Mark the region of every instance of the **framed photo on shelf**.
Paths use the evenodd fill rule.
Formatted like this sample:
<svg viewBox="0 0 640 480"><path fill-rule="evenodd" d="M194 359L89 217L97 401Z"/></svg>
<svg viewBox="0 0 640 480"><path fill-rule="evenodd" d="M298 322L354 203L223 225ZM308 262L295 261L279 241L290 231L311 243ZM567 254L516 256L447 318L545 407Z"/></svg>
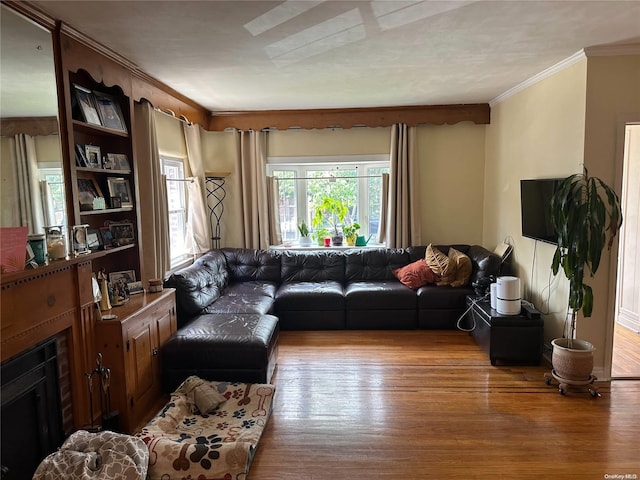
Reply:
<svg viewBox="0 0 640 480"><path fill-rule="evenodd" d="M125 154L111 153L107 153L107 161L110 165L114 165L112 169L118 170L129 171L131 170L127 155Z"/></svg>
<svg viewBox="0 0 640 480"><path fill-rule="evenodd" d="M102 198L102 193L99 186L95 180L96 179L77 178L78 196L80 205L89 205L92 207L87 209L92 211L95 198Z"/></svg>
<svg viewBox="0 0 640 480"><path fill-rule="evenodd" d="M75 147L75 157L77 166L82 167L88 167L88 162L86 157L85 150L83 145L76 144Z"/></svg>
<svg viewBox="0 0 640 480"><path fill-rule="evenodd" d="M118 130L126 133L127 130L123 115L119 105L115 99L111 96L101 92L93 91L97 108L103 126L116 130Z"/></svg>
<svg viewBox="0 0 640 480"><path fill-rule="evenodd" d="M109 191L109 195L111 198L115 197L119 197L121 201L121 207L133 207L133 202L130 187L127 179L119 177L108 177L107 182Z"/></svg>
<svg viewBox="0 0 640 480"><path fill-rule="evenodd" d="M74 96L77 103L78 109L82 116L84 121L88 123L101 126L102 124L97 110L94 96L91 90L87 89L76 84L73 84L74 90Z"/></svg>
<svg viewBox="0 0 640 480"><path fill-rule="evenodd" d="M87 247L92 251L101 250L104 248L103 245L102 236L100 230L96 228L87 228Z"/></svg>
<svg viewBox="0 0 640 480"><path fill-rule="evenodd" d="M110 227L106 226L104 227L100 227L100 235L102 240L102 244L104 249L108 249L116 246L113 235L111 231Z"/></svg>
<svg viewBox="0 0 640 480"><path fill-rule="evenodd" d="M109 273L109 282L113 284L117 283L117 282L121 281L125 284L131 283L136 281L136 275L134 270L127 270L125 271L113 272Z"/></svg>
<svg viewBox="0 0 640 480"><path fill-rule="evenodd" d="M99 146L91 145L85 145L85 155L87 162L87 166L91 168L102 168L101 157L101 151Z"/></svg>
<svg viewBox="0 0 640 480"><path fill-rule="evenodd" d="M113 237L113 239L119 246L132 244L135 240L134 227L132 222L122 221L124 222L118 222L110 223L109 228Z"/></svg>

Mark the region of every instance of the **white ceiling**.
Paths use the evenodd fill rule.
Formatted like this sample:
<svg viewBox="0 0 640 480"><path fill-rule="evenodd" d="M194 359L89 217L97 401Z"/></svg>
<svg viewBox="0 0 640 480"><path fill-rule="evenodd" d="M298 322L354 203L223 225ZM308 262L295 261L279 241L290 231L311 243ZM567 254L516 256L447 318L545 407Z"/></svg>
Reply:
<svg viewBox="0 0 640 480"><path fill-rule="evenodd" d="M586 47L615 43L640 43L640 1L540 1L536 0L468 1L293 0L280 1L45 1L32 2L45 12L69 24L138 65L143 70L211 111L423 105L488 102L506 91Z"/></svg>

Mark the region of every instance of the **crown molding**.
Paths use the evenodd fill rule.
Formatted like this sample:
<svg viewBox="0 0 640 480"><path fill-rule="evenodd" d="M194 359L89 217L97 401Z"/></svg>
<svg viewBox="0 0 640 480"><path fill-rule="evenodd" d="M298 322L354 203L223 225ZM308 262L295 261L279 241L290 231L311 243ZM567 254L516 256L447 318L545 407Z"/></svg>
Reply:
<svg viewBox="0 0 640 480"><path fill-rule="evenodd" d="M559 72L564 70L569 67L586 59L585 50L581 50L539 73L499 95L489 102L491 108L522 91L541 81L554 75Z"/></svg>

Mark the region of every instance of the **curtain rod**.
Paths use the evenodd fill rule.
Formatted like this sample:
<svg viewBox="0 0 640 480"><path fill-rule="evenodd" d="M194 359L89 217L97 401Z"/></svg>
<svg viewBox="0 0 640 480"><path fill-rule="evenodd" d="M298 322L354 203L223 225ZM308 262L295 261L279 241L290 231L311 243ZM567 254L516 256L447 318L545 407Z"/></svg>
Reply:
<svg viewBox="0 0 640 480"><path fill-rule="evenodd" d="M283 180L281 181L290 180L317 180L326 179L330 181L334 181L340 179L347 179L370 178L380 178L382 175L366 175L364 176L341 176L337 177L333 176L329 177L273 177L278 181Z"/></svg>
<svg viewBox="0 0 640 480"><path fill-rule="evenodd" d="M156 107L154 107L154 111L158 112L171 118L173 118L187 124L187 125L191 126L194 124L188 120L184 115L177 117L173 111L169 109L166 110L166 111Z"/></svg>

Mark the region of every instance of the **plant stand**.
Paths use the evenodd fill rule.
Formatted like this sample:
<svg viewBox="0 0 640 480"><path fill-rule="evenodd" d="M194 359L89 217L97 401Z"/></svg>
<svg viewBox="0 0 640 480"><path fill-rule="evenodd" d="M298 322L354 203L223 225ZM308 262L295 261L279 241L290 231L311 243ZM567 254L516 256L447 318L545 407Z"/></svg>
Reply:
<svg viewBox="0 0 640 480"><path fill-rule="evenodd" d="M552 378L558 382L558 390L561 395L565 395L569 387L582 387L587 386L588 392L592 397L596 398L601 396L598 390L598 387L594 386L594 382L598 379L594 375L590 375L589 379L580 381L568 379L558 376L554 369L550 373L546 372L544 375L546 385L552 385Z"/></svg>

